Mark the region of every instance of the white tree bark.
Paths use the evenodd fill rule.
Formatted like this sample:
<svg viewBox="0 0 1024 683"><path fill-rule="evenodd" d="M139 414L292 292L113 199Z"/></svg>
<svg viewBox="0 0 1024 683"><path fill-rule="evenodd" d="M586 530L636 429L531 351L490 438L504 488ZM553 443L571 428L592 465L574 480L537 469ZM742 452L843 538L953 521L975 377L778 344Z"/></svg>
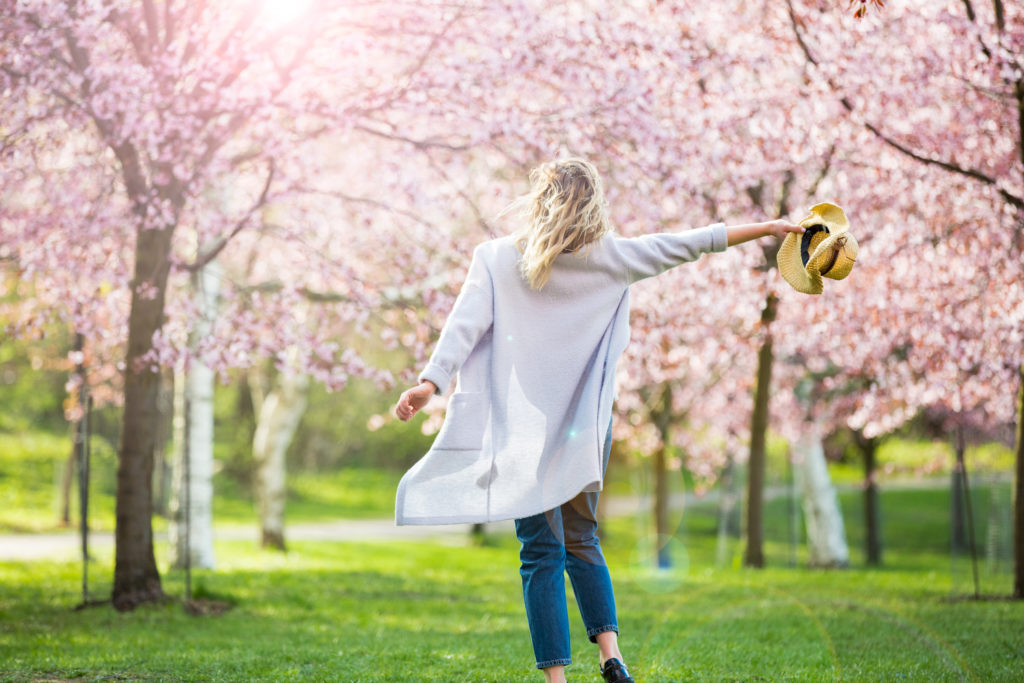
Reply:
<svg viewBox="0 0 1024 683"><path fill-rule="evenodd" d="M306 408L308 395L309 376L293 370L296 349L290 349L286 360L290 366L277 373L273 383L262 397L254 396L257 416L253 447L253 453L257 468L255 492L259 511L261 530L261 545L285 549L284 532L284 520L286 493L286 477L285 456ZM249 383L256 390L267 383L257 379Z"/></svg>
<svg viewBox="0 0 1024 683"><path fill-rule="evenodd" d="M170 509L169 537L173 567L184 567L186 554L186 538L191 568L213 568L215 564L213 544L213 517L212 513L214 460L213 455L213 408L214 372L197 360L193 360L185 373L178 376L175 381L174 458L173 492ZM194 341L208 335L217 311L221 268L212 261L198 273L193 282L199 317L194 328ZM186 473L188 480L188 520L186 516ZM186 537L186 520L190 532Z"/></svg>
<svg viewBox="0 0 1024 683"><path fill-rule="evenodd" d="M844 567L849 565L849 552L836 491L829 474L825 457L820 425L808 421L804 434L791 447L796 460L795 467L797 478L802 491L808 541L809 565L813 567Z"/></svg>

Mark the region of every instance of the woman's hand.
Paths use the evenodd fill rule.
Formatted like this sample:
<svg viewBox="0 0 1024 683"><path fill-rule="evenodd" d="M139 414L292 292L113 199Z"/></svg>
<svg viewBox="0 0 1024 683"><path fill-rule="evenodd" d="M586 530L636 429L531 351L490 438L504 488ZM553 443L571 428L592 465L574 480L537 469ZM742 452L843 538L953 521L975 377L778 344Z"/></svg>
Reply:
<svg viewBox="0 0 1024 683"><path fill-rule="evenodd" d="M787 234L792 233L800 234L805 232L805 228L799 225L795 224L783 219L782 219L767 222L767 229L769 234L781 240L785 238Z"/></svg>
<svg viewBox="0 0 1024 683"><path fill-rule="evenodd" d="M417 413L430 399L437 390L437 388L430 380L423 380L420 384L405 391L401 396L396 406L395 413L402 421L407 421Z"/></svg>

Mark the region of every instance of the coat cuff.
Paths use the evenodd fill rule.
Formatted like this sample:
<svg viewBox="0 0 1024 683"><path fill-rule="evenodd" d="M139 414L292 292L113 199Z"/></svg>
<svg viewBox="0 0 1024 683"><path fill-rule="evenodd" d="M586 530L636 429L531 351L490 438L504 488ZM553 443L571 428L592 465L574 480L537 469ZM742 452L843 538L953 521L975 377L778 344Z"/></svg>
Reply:
<svg viewBox="0 0 1024 683"><path fill-rule="evenodd" d="M444 395L451 383L451 376L445 370L435 363L429 363L420 374L417 381L430 380L437 388L436 395Z"/></svg>
<svg viewBox="0 0 1024 683"><path fill-rule="evenodd" d="M726 250L728 245L728 235L725 223L719 222L708 226L712 233L711 252L721 252Z"/></svg>

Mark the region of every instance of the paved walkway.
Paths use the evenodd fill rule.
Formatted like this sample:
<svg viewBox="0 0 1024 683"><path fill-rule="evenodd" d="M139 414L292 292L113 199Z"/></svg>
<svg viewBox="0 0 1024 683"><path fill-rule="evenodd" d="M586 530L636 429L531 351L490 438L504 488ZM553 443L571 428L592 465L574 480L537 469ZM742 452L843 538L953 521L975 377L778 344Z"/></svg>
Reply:
<svg viewBox="0 0 1024 683"><path fill-rule="evenodd" d="M286 528L286 538L291 541L363 541L414 540L463 545L470 543L470 525L416 526L397 527L391 518L358 520L344 519L323 522L290 524ZM54 559L80 557L80 541L76 531L29 534L0 534L0 560L24 561L43 558ZM651 497L616 496L607 498L603 503L605 516L621 517L651 510ZM258 529L255 524L249 526L215 526L215 537L219 540L237 540L258 542ZM717 504L719 491L715 490L699 498L691 493L673 495L670 500L670 509L679 510L694 503ZM107 555L113 551L113 533L108 531L91 533L89 539L90 552L94 557ZM885 483L886 490L898 488L927 488L936 486L936 480L917 479ZM765 499L769 500L786 495L789 491L789 486L768 486L765 491ZM509 521L487 524L488 531L513 533L513 523ZM856 485L837 485L840 491L858 489ZM156 542L166 542L166 535L157 533Z"/></svg>
<svg viewBox="0 0 1024 683"><path fill-rule="evenodd" d="M414 540L461 545L469 544L471 526L467 524L434 526L396 526L391 518L381 519L341 519L322 522L290 524L286 526L286 538L290 541L363 541ZM37 559L80 558L81 546L77 530L32 534L0 534L0 560L27 561ZM617 496L607 498L602 504L607 517L620 517L651 510L650 497ZM237 540L258 542L259 534L257 525L245 525L215 526L215 537L219 540ZM96 531L89 534L90 554L95 557L104 556L113 551L113 533L109 531ZM696 502L707 504L717 502L717 490L699 498L690 493L672 495L669 508L677 510ZM487 530L492 533L506 532L512 535L514 527L511 521L488 523ZM770 487L766 492L766 499L786 494L787 489L783 487ZM166 542L166 534L158 532L155 536L157 542Z"/></svg>

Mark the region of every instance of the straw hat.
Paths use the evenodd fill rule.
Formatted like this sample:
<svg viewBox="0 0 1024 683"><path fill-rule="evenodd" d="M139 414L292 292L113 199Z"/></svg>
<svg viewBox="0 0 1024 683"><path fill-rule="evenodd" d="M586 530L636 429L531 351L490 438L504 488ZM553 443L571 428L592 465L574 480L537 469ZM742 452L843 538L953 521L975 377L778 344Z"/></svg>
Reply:
<svg viewBox="0 0 1024 683"><path fill-rule="evenodd" d="M784 279L798 291L809 294L820 294L823 290L822 276L837 280L847 277L852 269L858 253L858 243L849 230L849 223L842 208L832 203L820 203L810 209L810 214L798 223L806 229L803 234L791 233L786 236L777 256L778 268Z"/></svg>

